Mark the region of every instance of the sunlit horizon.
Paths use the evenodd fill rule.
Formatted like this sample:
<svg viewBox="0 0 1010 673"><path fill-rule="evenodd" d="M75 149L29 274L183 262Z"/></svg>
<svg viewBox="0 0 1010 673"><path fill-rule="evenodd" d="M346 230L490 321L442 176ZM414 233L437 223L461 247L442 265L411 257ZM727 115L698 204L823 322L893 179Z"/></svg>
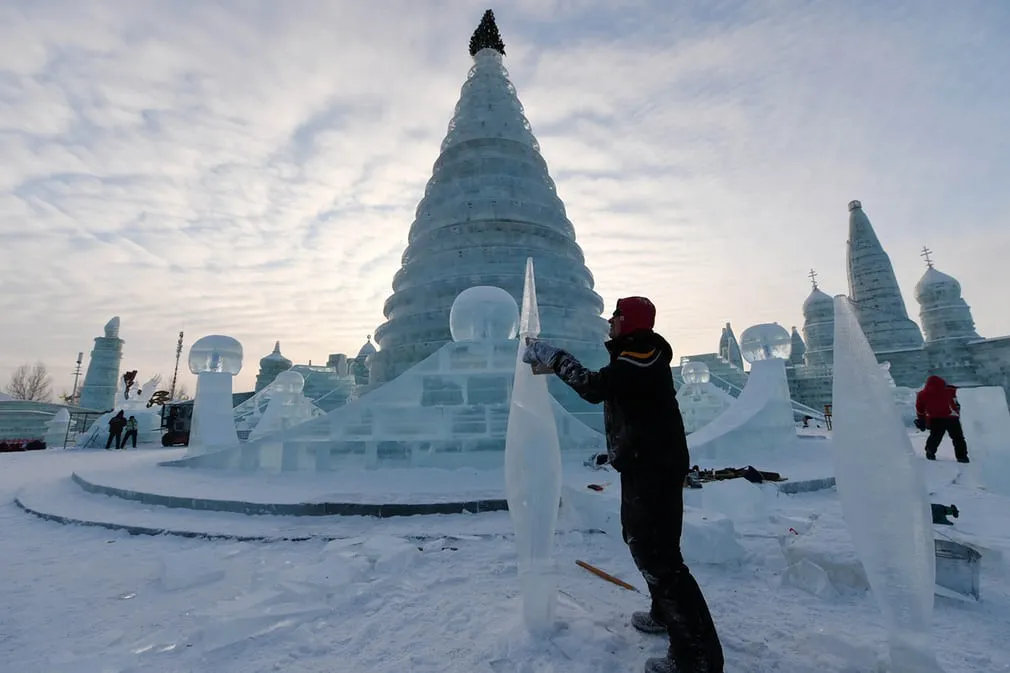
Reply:
<svg viewBox="0 0 1010 673"><path fill-rule="evenodd" d="M507 52L505 62L609 313L619 296L647 295L658 305L657 327L680 356L714 352L726 321L737 333L760 321L800 326L812 268L823 292L847 293L845 258L849 200L860 199L894 265L910 317L919 323L913 288L927 267L920 253L927 245L937 268L959 279L982 337L1010 335L1006 306L1010 159L1010 93L1002 83L1010 66L1010 6L981 2L753 2L699 7L657 2L517 2L497 7L475 2L251 5L232 0L205 3L15 2L0 7L0 138L6 159L0 171L0 309L6 328L0 351L0 389L18 365L42 360L53 374L55 394L70 390L78 351L85 371L94 339L113 315L122 317L123 369L171 379L178 331L186 331L179 382L196 387L185 361L189 346L204 334L227 334L242 342L245 361L234 390L252 390L259 363L279 339L284 355L299 364L324 364L332 352L353 356L379 324L409 229L471 62L466 45L486 6L494 7Z"/></svg>

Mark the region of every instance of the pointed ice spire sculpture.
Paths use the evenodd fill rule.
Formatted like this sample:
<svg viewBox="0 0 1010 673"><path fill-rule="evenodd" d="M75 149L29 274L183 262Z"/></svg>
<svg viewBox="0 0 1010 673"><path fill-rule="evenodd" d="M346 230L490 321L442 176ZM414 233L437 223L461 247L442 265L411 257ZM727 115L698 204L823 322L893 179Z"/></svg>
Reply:
<svg viewBox="0 0 1010 673"><path fill-rule="evenodd" d="M517 547L519 580L522 594L524 622L530 632L543 632L553 625L557 598L557 579L553 556L554 535L557 522L562 476L560 446L546 377L534 375L531 367L522 361L526 339L538 337L540 326L532 258L527 258L519 332L520 339L506 436L505 457L505 489Z"/></svg>
<svg viewBox="0 0 1010 673"><path fill-rule="evenodd" d="M889 632L891 673L931 673L942 671L931 650L930 635L935 579L935 552L931 515L924 478L915 458L907 431L900 419L887 382L847 297L839 296L834 299L835 310L833 408L834 413L833 448L837 487L846 524Z"/></svg>

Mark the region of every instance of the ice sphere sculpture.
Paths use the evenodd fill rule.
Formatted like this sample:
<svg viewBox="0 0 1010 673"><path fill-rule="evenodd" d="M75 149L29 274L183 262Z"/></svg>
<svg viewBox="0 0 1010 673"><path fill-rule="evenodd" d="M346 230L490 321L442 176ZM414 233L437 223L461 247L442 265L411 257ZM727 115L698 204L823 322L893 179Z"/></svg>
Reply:
<svg viewBox="0 0 1010 673"><path fill-rule="evenodd" d="M791 354L792 342L790 333L783 327L775 323L752 325L741 334L740 345L743 358L749 363L753 364L758 361L773 359L788 360Z"/></svg>
<svg viewBox="0 0 1010 673"><path fill-rule="evenodd" d="M554 534L557 522L562 479L560 446L547 383L547 376L534 375L530 366L522 361L525 341L538 335L540 327L532 258L527 260L518 352L505 442L505 489L516 540L519 578L523 604L524 623L530 632L542 632L552 627L556 610L557 594L557 575L553 560Z"/></svg>
<svg viewBox="0 0 1010 673"><path fill-rule="evenodd" d="M891 668L894 673L927 673L941 670L929 646L935 576L935 557L932 522L926 486L906 430L899 417L890 388L847 297L835 297L833 409L833 452L837 487L847 527L889 631Z"/></svg>
<svg viewBox="0 0 1010 673"><path fill-rule="evenodd" d="M971 458L984 486L994 492L1010 497L1010 419L1005 392L1000 386L958 389L958 398L961 405L961 419L965 435L971 451Z"/></svg>
<svg viewBox="0 0 1010 673"><path fill-rule="evenodd" d="M274 381L275 392L281 394L293 395L300 394L304 387L304 377L299 373L295 371L286 371L279 374Z"/></svg>
<svg viewBox="0 0 1010 673"><path fill-rule="evenodd" d="M475 286L462 291L454 301L450 310L450 332L454 342L493 340L510 340L516 337L519 324L519 311L515 299L504 289L492 286Z"/></svg>
<svg viewBox="0 0 1010 673"><path fill-rule="evenodd" d="M220 335L210 335L198 339L191 348L188 360L191 372L197 375L198 379L191 426L188 455L194 455L237 444L238 440L232 405L232 392L233 378L242 368L242 348L239 342L231 337Z"/></svg>
<svg viewBox="0 0 1010 673"><path fill-rule="evenodd" d="M693 433L711 423L725 413L734 404L735 399L730 395L707 380L703 383L686 383L678 392L679 405L686 432Z"/></svg>
<svg viewBox="0 0 1010 673"><path fill-rule="evenodd" d="M220 335L210 335L198 339L191 348L188 361L191 372L198 375L204 372L221 372L236 375L241 371L243 352L240 343L232 337Z"/></svg>
<svg viewBox="0 0 1010 673"><path fill-rule="evenodd" d="M681 376L685 384L692 385L710 383L710 371L708 365L702 362L689 361L682 366L681 371Z"/></svg>

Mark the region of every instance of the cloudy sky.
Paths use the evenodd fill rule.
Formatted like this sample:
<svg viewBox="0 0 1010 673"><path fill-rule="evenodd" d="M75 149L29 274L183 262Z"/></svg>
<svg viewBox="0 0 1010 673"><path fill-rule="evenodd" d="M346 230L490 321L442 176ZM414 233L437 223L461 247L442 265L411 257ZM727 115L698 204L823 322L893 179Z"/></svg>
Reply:
<svg viewBox="0 0 1010 673"><path fill-rule="evenodd" d="M354 353L378 324L411 222L471 61L466 45L486 3L460 1L244 0L2 0L0 18L0 385L20 362L44 360L54 372L57 390L70 387L72 363L112 315L121 315L127 368L171 376L176 335L231 334L243 342L247 360L236 389L251 388L257 361L280 338L285 354L297 362L324 361L330 352ZM829 294L845 292L846 203L860 198L890 256L914 318L913 286L924 269L918 250L928 244L940 269L959 277L983 336L1009 334L1010 242L1009 3L986 0L913 0L869 1L734 0L512 0L495 8L508 54L508 67L608 308L622 294L648 294L660 309L658 326L681 355L715 350L723 322L799 324L811 266Z"/></svg>

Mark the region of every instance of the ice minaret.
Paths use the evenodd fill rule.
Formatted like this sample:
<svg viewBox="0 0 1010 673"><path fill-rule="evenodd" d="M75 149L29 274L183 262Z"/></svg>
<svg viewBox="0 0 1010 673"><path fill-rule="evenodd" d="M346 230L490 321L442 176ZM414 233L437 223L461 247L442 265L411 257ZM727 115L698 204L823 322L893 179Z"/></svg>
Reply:
<svg viewBox="0 0 1010 673"><path fill-rule="evenodd" d="M278 374L292 368L293 362L281 354L279 341L277 341L272 352L259 360L259 371L256 378L255 385L255 391L259 392L275 380Z"/></svg>
<svg viewBox="0 0 1010 673"><path fill-rule="evenodd" d="M806 350L804 356L805 365L813 367L820 367L831 366L833 359L834 331L834 303L831 297L819 289L816 279L816 273L811 269L812 291L803 304L802 309L804 318L803 333L806 344Z"/></svg>
<svg viewBox="0 0 1010 673"><path fill-rule="evenodd" d="M859 200L849 202L849 239L847 245L847 266L849 289L849 296L855 307L861 328L875 353L923 347L923 338L918 326L910 320L888 255L883 249Z"/></svg>
<svg viewBox="0 0 1010 673"><path fill-rule="evenodd" d="M927 343L980 339L975 327L970 308L963 298L960 283L954 278L937 270L929 257L929 250L924 250L927 266L926 271L915 287L916 300L920 305L920 319Z"/></svg>
<svg viewBox="0 0 1010 673"><path fill-rule="evenodd" d="M743 361L738 342L735 336L730 323L728 321L724 327L720 338L719 349L719 356L726 360L743 371Z"/></svg>
<svg viewBox="0 0 1010 673"><path fill-rule="evenodd" d="M793 366L804 364L805 360L805 356L806 346L796 326L793 326L791 332L791 354L789 360L789 364Z"/></svg>
<svg viewBox="0 0 1010 673"><path fill-rule="evenodd" d="M503 63L505 51L492 11L487 11L469 43L473 64L462 87L459 100L408 235L408 244L392 283L393 293L384 304L385 322L374 333L380 349L370 360L370 383L377 384L391 380L450 341L449 312L454 300L464 290L477 284L505 288L518 302L522 296L525 259L534 257L540 289L539 306L543 338L575 354L589 366L604 365L607 324L601 316L603 305L566 212Z"/></svg>
<svg viewBox="0 0 1010 673"><path fill-rule="evenodd" d="M91 353L88 367L80 394L80 406L87 409L110 410L115 404L124 340L119 338L120 318L116 315L104 327L105 337L96 337L94 347Z"/></svg>

